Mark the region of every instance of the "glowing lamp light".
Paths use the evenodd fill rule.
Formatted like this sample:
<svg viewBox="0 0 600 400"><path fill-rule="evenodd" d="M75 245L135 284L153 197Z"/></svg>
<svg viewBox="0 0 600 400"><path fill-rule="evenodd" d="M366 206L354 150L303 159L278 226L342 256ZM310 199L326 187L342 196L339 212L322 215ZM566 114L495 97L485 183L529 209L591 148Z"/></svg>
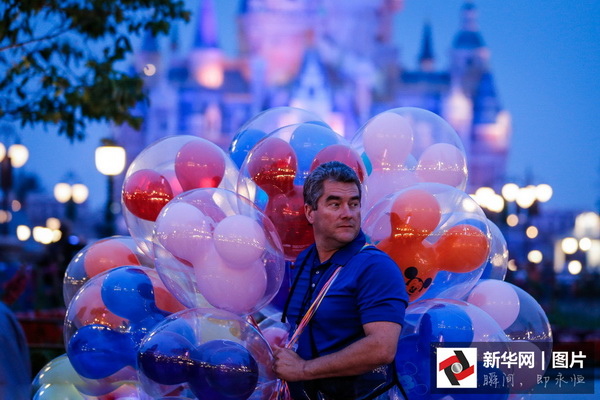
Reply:
<svg viewBox="0 0 600 400"><path fill-rule="evenodd" d="M210 64L206 64L195 72L194 76L196 81L201 85L211 89L216 89L222 86L224 81L224 76L223 69L220 63L214 63Z"/></svg>
<svg viewBox="0 0 600 400"><path fill-rule="evenodd" d="M501 212L504 208L505 205L503 197L497 194L494 194L494 195L490 197L488 203L487 207L490 211L495 212Z"/></svg>
<svg viewBox="0 0 600 400"><path fill-rule="evenodd" d="M124 170L126 161L126 153L124 147L113 145L106 146L101 146L95 149L95 164L97 169L104 175L112 176L119 175Z"/></svg>
<svg viewBox="0 0 600 400"><path fill-rule="evenodd" d="M19 168L23 166L27 161L29 157L29 151L24 145L20 144L14 144L9 147L8 152L8 156L10 157L13 168Z"/></svg>
<svg viewBox="0 0 600 400"><path fill-rule="evenodd" d="M507 216L507 220L506 221L508 226L513 227L519 224L519 217L515 214L511 214Z"/></svg>
<svg viewBox="0 0 600 400"><path fill-rule="evenodd" d="M592 247L592 242L590 238L585 237L579 240L579 248L583 251L589 251Z"/></svg>
<svg viewBox="0 0 600 400"><path fill-rule="evenodd" d="M539 184L541 185L537 185L535 189L536 195L537 200L541 202L546 202L550 200L553 194L553 190L551 186L547 184Z"/></svg>
<svg viewBox="0 0 600 400"><path fill-rule="evenodd" d="M529 226L526 230L526 234L528 238L533 239L537 237L539 233L537 227L533 226Z"/></svg>
<svg viewBox="0 0 600 400"><path fill-rule="evenodd" d="M18 240L23 241L27 241L31 236L31 230L28 226L24 225L19 225L16 230L16 233Z"/></svg>
<svg viewBox="0 0 600 400"><path fill-rule="evenodd" d="M516 199L517 204L522 208L526 209L532 206L536 199L536 193L535 186L531 185L519 189Z"/></svg>
<svg viewBox="0 0 600 400"><path fill-rule="evenodd" d="M46 227L52 230L59 230L61 226L61 223L59 219L57 218L51 217L46 220Z"/></svg>
<svg viewBox="0 0 600 400"><path fill-rule="evenodd" d="M507 266L508 270L512 271L513 272L517 271L517 267L516 263L514 259L512 259L508 261Z"/></svg>
<svg viewBox="0 0 600 400"><path fill-rule="evenodd" d="M573 274L571 275L576 275L580 273L582 270L582 265L580 261L578 260L571 260L568 264L567 266L569 273Z"/></svg>
<svg viewBox="0 0 600 400"><path fill-rule="evenodd" d="M89 191L86 185L82 184L75 184L71 187L72 193L72 197L73 201L77 204L81 204L86 201L89 195Z"/></svg>
<svg viewBox="0 0 600 400"><path fill-rule="evenodd" d="M11 221L12 219L12 215L9 211L1 210L0 211L0 223L6 223Z"/></svg>
<svg viewBox="0 0 600 400"><path fill-rule="evenodd" d="M529 252L527 257L529 261L535 264L539 264L543 260L543 256L541 252L538 250L533 250Z"/></svg>
<svg viewBox="0 0 600 400"><path fill-rule="evenodd" d="M567 254L574 254L577 250L579 246L578 240L572 237L568 237L563 239L561 243L561 247L564 253Z"/></svg>
<svg viewBox="0 0 600 400"><path fill-rule="evenodd" d="M37 226L33 228L33 237L35 241L44 244L48 244L52 243L53 236L53 232L50 228L39 226Z"/></svg>
<svg viewBox="0 0 600 400"><path fill-rule="evenodd" d="M65 203L69 201L71 197L71 187L69 184L65 183L57 183L54 187L54 191L53 191L55 199L59 202L61 203Z"/></svg>
<svg viewBox="0 0 600 400"><path fill-rule="evenodd" d="M501 192L503 197L508 201L516 201L519 190L519 188L517 184L513 183L506 183L502 188Z"/></svg>

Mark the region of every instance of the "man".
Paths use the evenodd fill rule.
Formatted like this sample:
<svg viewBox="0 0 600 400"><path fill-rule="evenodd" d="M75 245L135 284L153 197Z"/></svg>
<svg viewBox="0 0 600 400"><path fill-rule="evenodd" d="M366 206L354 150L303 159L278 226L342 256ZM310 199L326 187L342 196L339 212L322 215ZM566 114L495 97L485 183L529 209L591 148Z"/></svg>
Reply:
<svg viewBox="0 0 600 400"><path fill-rule="evenodd" d="M287 381L294 399L350 399L363 397L367 392L376 395L386 391L393 385L389 364L393 362L408 300L402 275L396 264L384 253L372 246L365 247L365 237L360 228L361 186L358 177L351 168L337 161L333 161L321 165L312 172L304 184L305 216L313 228L315 243L299 255L292 270L292 285L284 313L293 327L297 326L319 292L338 266L343 266L309 324L299 338L297 351L275 346L273 368L279 378Z"/></svg>

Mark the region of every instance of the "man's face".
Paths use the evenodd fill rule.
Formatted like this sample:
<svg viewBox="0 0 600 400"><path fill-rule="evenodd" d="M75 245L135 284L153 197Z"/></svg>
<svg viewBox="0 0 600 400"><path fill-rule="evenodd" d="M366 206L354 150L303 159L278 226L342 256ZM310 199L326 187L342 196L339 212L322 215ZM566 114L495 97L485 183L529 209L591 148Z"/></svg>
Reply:
<svg viewBox="0 0 600 400"><path fill-rule="evenodd" d="M355 183L344 183L331 180L324 181L323 194L318 200L316 210L305 204L305 213L308 220L312 225L317 246L320 246L329 250L336 250L351 242L359 233L361 220L359 190Z"/></svg>

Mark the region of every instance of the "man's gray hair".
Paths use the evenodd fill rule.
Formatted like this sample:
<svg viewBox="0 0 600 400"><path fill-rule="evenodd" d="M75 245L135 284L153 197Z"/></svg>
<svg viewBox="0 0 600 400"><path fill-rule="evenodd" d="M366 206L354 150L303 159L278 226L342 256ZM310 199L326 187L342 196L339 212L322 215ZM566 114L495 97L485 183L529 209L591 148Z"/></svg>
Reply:
<svg viewBox="0 0 600 400"><path fill-rule="evenodd" d="M330 161L320 165L312 171L305 181L303 189L304 203L308 205L316 211L318 199L323 195L324 189L324 181L329 180L345 183L355 183L359 192L359 200L361 197L361 183L357 175L354 170L345 164L338 161Z"/></svg>

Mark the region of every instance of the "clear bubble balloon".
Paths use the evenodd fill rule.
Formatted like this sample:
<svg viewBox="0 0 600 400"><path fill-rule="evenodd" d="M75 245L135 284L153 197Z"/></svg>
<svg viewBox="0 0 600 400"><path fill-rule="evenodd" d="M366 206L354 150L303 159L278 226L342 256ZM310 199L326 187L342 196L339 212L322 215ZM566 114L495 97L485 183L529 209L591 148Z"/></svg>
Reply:
<svg viewBox="0 0 600 400"><path fill-rule="evenodd" d="M213 309L191 309L171 316L157 326L142 342L137 353L137 362L140 379L146 393L154 397L160 397L178 387L188 388L198 399L257 399L268 398L273 394L276 378L271 368L273 360L269 345L257 328L241 317L223 310Z"/></svg>
<svg viewBox="0 0 600 400"><path fill-rule="evenodd" d="M466 347L484 342L495 343L497 349L509 349L508 344L509 340L500 327L492 318L479 308L460 300L444 299L426 299L410 304L406 311L405 321L399 342L395 362L398 378L410 399L434 400L444 396L430 390L436 388L436 380L431 378L432 364L436 360L432 356L433 348L442 347L448 344L452 347ZM483 352L478 352L478 375L485 370L482 366ZM491 397L495 399L505 399L509 396L508 391L501 393L501 397Z"/></svg>
<svg viewBox="0 0 600 400"><path fill-rule="evenodd" d="M539 303L528 293L517 286L507 282L502 282L506 285L510 286L517 294L519 301L519 312L514 322L505 329L507 336L513 340L525 340L535 342L552 343L552 330L547 315Z"/></svg>
<svg viewBox="0 0 600 400"><path fill-rule="evenodd" d="M311 112L301 109L293 107L282 106L270 108L256 115L240 127L232 140L229 150L229 154L239 169L242 165L248 153L258 142L269 134L283 127L308 122L319 124L324 124L321 118Z"/></svg>
<svg viewBox="0 0 600 400"><path fill-rule="evenodd" d="M458 189L444 184L420 183L388 196L383 199L372 208L363 219L363 229L370 243L387 253L400 267L404 275L406 287L411 302L418 299L439 298L460 298L472 288L480 277L485 263L488 258L491 238L484 213L471 197Z"/></svg>
<svg viewBox="0 0 600 400"><path fill-rule="evenodd" d="M227 153L208 140L190 135L169 136L155 142L143 150L134 160L128 168L123 184L122 197L123 213L129 232L143 252L152 257L152 231L155 221L163 207L176 196L184 192L199 188L222 188L234 191L237 183L238 169Z"/></svg>
<svg viewBox="0 0 600 400"><path fill-rule="evenodd" d="M136 242L129 236L113 236L113 237L102 239L86 246L75 255L68 265L65 274L63 282L63 294L65 305L68 305L75 294L83 284L93 277L103 272L122 266L143 266L152 268L154 265L153 260L145 255L137 246Z"/></svg>
<svg viewBox="0 0 600 400"><path fill-rule="evenodd" d="M75 371L84 379L95 380L114 390L115 384L130 381L136 381L135 366L135 351L144 336L167 316L184 308L168 291L160 279L156 270L140 266L127 266L108 270L92 278L82 286L70 303L65 318L64 339L69 360Z"/></svg>
<svg viewBox="0 0 600 400"><path fill-rule="evenodd" d="M369 175L364 181L365 191L362 207L365 213L382 197L420 182L442 183L462 190L466 189L467 175L467 167L464 147L456 131L442 118L436 114L424 109L409 107L400 107L383 112L373 117L360 128L352 139L352 147L358 152L369 167Z"/></svg>
<svg viewBox="0 0 600 400"><path fill-rule="evenodd" d="M487 262L481 277L481 279L495 279L503 281L507 274L509 254L506 239L496 224L489 220L487 222L491 235L490 254Z"/></svg>
<svg viewBox="0 0 600 400"><path fill-rule="evenodd" d="M321 163L335 160L345 163L355 169L360 178L366 176L365 166L359 156L342 137L326 125L308 122L284 127L269 134L257 144L248 154L240 170L238 185L238 193L249 199L265 212L275 226L283 244L286 260L294 260L298 254L313 242L312 229L304 215L303 185L309 173Z"/></svg>
<svg viewBox="0 0 600 400"><path fill-rule="evenodd" d="M257 311L273 299L282 283L285 267L281 242L271 221L249 200L231 191L220 189L197 189L183 194L172 200L162 211L156 222L154 238L155 261L157 270L167 286L183 304L189 307L214 307L230 311L237 314L247 314Z"/></svg>

